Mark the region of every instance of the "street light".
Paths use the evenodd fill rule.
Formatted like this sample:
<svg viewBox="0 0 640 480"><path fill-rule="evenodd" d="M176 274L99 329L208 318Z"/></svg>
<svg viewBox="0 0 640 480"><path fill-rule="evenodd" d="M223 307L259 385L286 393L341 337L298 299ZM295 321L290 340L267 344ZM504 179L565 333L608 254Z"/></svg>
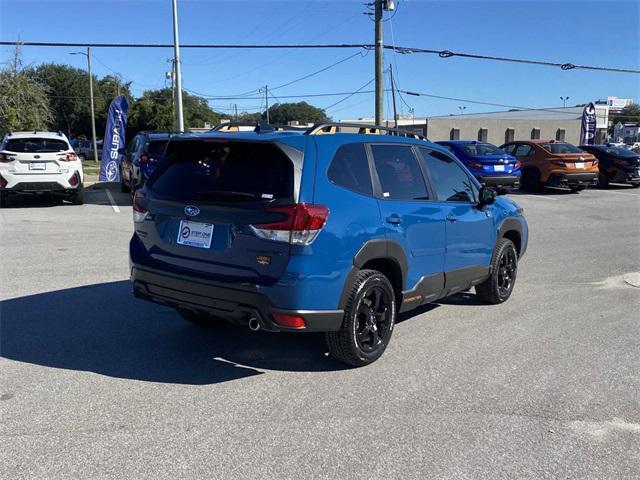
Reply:
<svg viewBox="0 0 640 480"><path fill-rule="evenodd" d="M94 102L93 85L91 68L91 64L90 47L87 47L87 52L71 52L70 55L85 55L87 59L90 93L91 116L92 132L92 136L94 156L94 160L97 162L99 161L98 156L96 136Z"/></svg>
<svg viewBox="0 0 640 480"><path fill-rule="evenodd" d="M463 115L464 113L464 109L465 111L467 107L465 106L458 106L459 110L460 110L460 114Z"/></svg>
<svg viewBox="0 0 640 480"><path fill-rule="evenodd" d="M564 96L560 96L560 98L563 102L563 108L566 108L566 101L571 97L567 96L566 97Z"/></svg>

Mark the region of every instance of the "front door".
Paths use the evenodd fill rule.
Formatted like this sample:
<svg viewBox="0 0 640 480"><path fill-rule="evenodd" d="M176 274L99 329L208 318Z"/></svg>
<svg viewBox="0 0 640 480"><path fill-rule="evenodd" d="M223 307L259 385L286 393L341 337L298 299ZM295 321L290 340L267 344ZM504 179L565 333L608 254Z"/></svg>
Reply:
<svg viewBox="0 0 640 480"><path fill-rule="evenodd" d="M490 264L496 237L496 232L492 215L494 208L490 205L478 207L478 188L469 175L454 159L438 151L420 147L420 152L428 173L436 198L433 203L443 212L446 226L446 251L444 264L445 280L445 289L448 294L467 288L488 274Z"/></svg>

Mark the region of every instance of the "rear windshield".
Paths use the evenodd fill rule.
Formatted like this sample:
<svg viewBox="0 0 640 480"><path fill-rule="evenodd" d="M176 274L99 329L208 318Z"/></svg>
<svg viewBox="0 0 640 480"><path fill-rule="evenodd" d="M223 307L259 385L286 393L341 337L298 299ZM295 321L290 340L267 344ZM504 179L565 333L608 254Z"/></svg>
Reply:
<svg viewBox="0 0 640 480"><path fill-rule="evenodd" d="M466 154L470 156L478 156L499 155L503 155L506 153L499 148L491 144L487 143L479 143L477 144L469 144L464 146L463 149Z"/></svg>
<svg viewBox="0 0 640 480"><path fill-rule="evenodd" d="M150 187L162 196L170 199L232 202L253 201L265 201L292 198L294 181L293 165L289 158L275 145L267 143L234 142L208 140L170 142L166 154L166 160L150 180Z"/></svg>
<svg viewBox="0 0 640 480"><path fill-rule="evenodd" d="M41 138L18 138L14 139L9 139L5 145L4 150L18 153L22 152L29 153L34 153L57 152L69 150L69 146L66 141L57 139Z"/></svg>
<svg viewBox="0 0 640 480"><path fill-rule="evenodd" d="M553 154L558 154L579 153L584 153L584 151L579 149L573 145L568 143L546 143L541 146L549 152Z"/></svg>
<svg viewBox="0 0 640 480"><path fill-rule="evenodd" d="M148 143L147 148L147 153L151 156L163 156L166 147L167 139L163 141L153 141Z"/></svg>
<svg viewBox="0 0 640 480"><path fill-rule="evenodd" d="M607 147L604 150L607 154L615 156L624 157L634 157L638 156L638 154L630 150L625 149L620 147Z"/></svg>

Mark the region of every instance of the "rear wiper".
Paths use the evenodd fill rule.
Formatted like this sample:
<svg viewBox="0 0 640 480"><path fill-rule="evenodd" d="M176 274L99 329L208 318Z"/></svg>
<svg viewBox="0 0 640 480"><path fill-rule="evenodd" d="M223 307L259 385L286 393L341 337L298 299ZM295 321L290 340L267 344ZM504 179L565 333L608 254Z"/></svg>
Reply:
<svg viewBox="0 0 640 480"><path fill-rule="evenodd" d="M230 191L222 190L213 190L209 191L196 192L196 197L203 199L211 199L234 198L241 198L251 200L258 200L257 195L245 192Z"/></svg>

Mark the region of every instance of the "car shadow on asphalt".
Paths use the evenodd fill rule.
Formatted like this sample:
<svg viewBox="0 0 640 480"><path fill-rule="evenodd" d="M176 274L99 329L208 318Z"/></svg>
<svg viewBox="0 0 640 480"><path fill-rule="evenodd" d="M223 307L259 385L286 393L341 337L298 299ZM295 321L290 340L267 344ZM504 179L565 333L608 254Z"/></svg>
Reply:
<svg viewBox="0 0 640 480"><path fill-rule="evenodd" d="M84 199L86 204L107 205L114 205L119 207L132 205L132 197L131 193L121 191L120 183L116 182L103 182L93 184L85 189L85 197Z"/></svg>
<svg viewBox="0 0 640 480"><path fill-rule="evenodd" d="M174 310L133 298L129 281L118 281L38 294L5 300L0 303L0 356L12 360L50 367L92 372L106 376L144 381L199 385L220 383L262 374L264 370L312 372L341 370L347 367L327 355L323 334L307 334L252 332L247 328L224 324L203 328L186 323Z"/></svg>

